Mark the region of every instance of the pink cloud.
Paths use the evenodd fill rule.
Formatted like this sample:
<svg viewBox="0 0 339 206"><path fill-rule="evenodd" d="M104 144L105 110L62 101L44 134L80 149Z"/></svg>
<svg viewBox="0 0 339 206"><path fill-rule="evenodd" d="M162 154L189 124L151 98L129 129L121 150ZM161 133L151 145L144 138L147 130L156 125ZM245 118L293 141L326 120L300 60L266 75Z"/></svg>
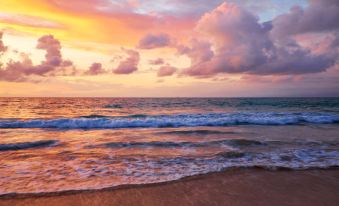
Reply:
<svg viewBox="0 0 339 206"><path fill-rule="evenodd" d="M158 59L151 60L150 59L149 64L154 65L161 65L165 63L163 59L161 58L156 58Z"/></svg>
<svg viewBox="0 0 339 206"><path fill-rule="evenodd" d="M191 59L191 64L193 65L197 65L203 62L205 62L209 61L214 57L214 53L212 50L212 44L206 41L199 40L195 39L192 39L190 43L190 47L188 46L181 45L177 46L178 52L179 54L186 55Z"/></svg>
<svg viewBox="0 0 339 206"><path fill-rule="evenodd" d="M143 49L152 49L164 47L169 46L171 42L169 35L162 33L160 34L148 34L142 38L139 42L138 48Z"/></svg>
<svg viewBox="0 0 339 206"><path fill-rule="evenodd" d="M42 76L54 76L58 74L66 74L68 71L65 70L74 64L69 60L63 60L61 53L61 46L60 42L51 35L45 35L38 39L37 49L41 49L46 51L46 52L44 61L37 65L33 65L32 61L26 53L20 53L20 60L16 61L10 60L4 67L0 67L0 80L11 81L28 81L31 75ZM74 75L74 71L73 71L68 75ZM1 39L0 44L4 47Z"/></svg>
<svg viewBox="0 0 339 206"><path fill-rule="evenodd" d="M196 17L175 15L164 12L158 12L157 9L161 10L160 6L171 3L166 0L157 1L131 0L85 0L73 0L71 5L68 0L50 0L47 2L51 8L82 18L88 19L96 22L95 26L106 39L108 43L118 44L128 42L128 45L136 45L141 38L148 34L157 34L166 33L172 36L179 36L185 38L184 34L186 34L192 30ZM102 38L89 37L91 41L95 40L102 41ZM114 25L115 26L107 27L107 25Z"/></svg>
<svg viewBox="0 0 339 206"><path fill-rule="evenodd" d="M322 54L315 54L309 49L302 46L293 38L287 35L283 42L275 36L274 29L275 23L260 23L257 17L251 13L235 4L229 3L224 3L212 11L203 15L197 24L196 29L199 35L194 37L199 40L193 40L189 46L177 46L179 53L187 55L191 60L191 67L184 69L181 73L185 75L207 77L222 73L241 73L271 75L298 74L322 72L326 70L334 64L338 56L330 55L331 51L328 51ZM286 30L290 29L286 26Z"/></svg>
<svg viewBox="0 0 339 206"><path fill-rule="evenodd" d="M140 56L138 52L133 50L125 50L128 56L126 59L121 61L116 69L113 70L113 73L116 74L129 74L134 72L138 70L138 66L140 58Z"/></svg>
<svg viewBox="0 0 339 206"><path fill-rule="evenodd" d="M99 0L72 0L72 4L70 4L68 0L51 0L51 4L58 8L59 8L74 12L93 13L123 13L132 12L133 9L138 5L138 1L131 1L133 0L127 1L123 0L121 1Z"/></svg>
<svg viewBox="0 0 339 206"><path fill-rule="evenodd" d="M285 38L291 35L300 34L310 32L320 32L338 30L339 28L339 1L335 0L311 0L309 5L305 10L299 6L292 7L289 13L283 14L277 17L273 21L273 28L271 32L273 37L278 38Z"/></svg>
<svg viewBox="0 0 339 206"><path fill-rule="evenodd" d="M51 35L47 35L40 37L38 40L37 48L39 49L46 50L45 60L46 58L46 61L42 63L44 64L54 66L59 66L62 62L61 48L61 46L60 42Z"/></svg>
<svg viewBox="0 0 339 206"><path fill-rule="evenodd" d="M40 17L38 17L27 15L12 14L8 13L1 12L0 15L0 22L3 22L11 24L15 24L25 26L35 27L42 28L53 28L57 29L64 28L64 25L61 24L56 22L44 19Z"/></svg>
<svg viewBox="0 0 339 206"><path fill-rule="evenodd" d="M163 66L159 68L157 75L159 77L172 76L177 70L177 68L167 65L165 66Z"/></svg>
<svg viewBox="0 0 339 206"><path fill-rule="evenodd" d="M107 72L102 68L102 64L100 63L93 63L90 67L88 71L85 72L86 75L97 75Z"/></svg>

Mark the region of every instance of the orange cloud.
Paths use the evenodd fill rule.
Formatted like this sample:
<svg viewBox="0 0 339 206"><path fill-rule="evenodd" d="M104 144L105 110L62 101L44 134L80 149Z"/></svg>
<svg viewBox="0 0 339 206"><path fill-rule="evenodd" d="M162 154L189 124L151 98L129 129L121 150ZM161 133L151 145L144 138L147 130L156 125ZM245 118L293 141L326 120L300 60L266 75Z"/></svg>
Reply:
<svg viewBox="0 0 339 206"><path fill-rule="evenodd" d="M1 0L0 5L4 13L0 13L0 27L6 27L38 36L46 34L52 34L56 37L61 40L70 42L75 41L82 41L111 44L123 46L135 46L144 35L151 32L164 32L178 36L188 36L183 34L191 31L194 25L193 20L186 18L182 18L170 16L160 16L140 14L131 11L130 9L137 6L136 1L126 1L126 4L108 5L107 1L99 0L90 0L86 1L80 0L75 0L71 3L67 0L23 0L19 2L10 0Z"/></svg>

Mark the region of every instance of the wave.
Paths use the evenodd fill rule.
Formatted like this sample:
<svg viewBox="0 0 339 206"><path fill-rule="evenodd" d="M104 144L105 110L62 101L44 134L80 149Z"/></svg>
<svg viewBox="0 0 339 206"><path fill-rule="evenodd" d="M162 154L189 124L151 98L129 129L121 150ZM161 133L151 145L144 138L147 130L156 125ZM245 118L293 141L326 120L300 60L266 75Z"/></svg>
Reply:
<svg viewBox="0 0 339 206"><path fill-rule="evenodd" d="M164 185L164 183L168 183L188 180L192 180L192 178L199 178L204 177L207 175L220 173L228 171L248 171L250 168L254 173L258 171L268 171L272 172L279 171L310 171L314 170L319 171L319 170L326 171L330 170L337 171L339 170L339 166L335 165L326 167L314 167L294 169L292 168L281 166L268 167L266 166L259 165L257 166L252 166L230 167L226 169L217 171L206 172L200 173L194 173L190 175L177 175L172 178L168 178L164 180L159 180L159 179L151 181L126 181L126 183L116 184L109 182L98 184L84 184L80 186L76 185L69 186L64 188L60 186L56 188L51 187L48 189L43 189L29 190L10 192L4 192L0 191L0 198L5 200L9 199L13 199L45 197L57 196L75 194L86 192L110 191L118 189L123 189L140 188L144 187ZM290 174L293 175L293 173Z"/></svg>
<svg viewBox="0 0 339 206"><path fill-rule="evenodd" d="M145 118L149 116L145 114L132 114L134 115L120 116L115 116L113 117L120 118ZM91 119L96 118L112 118L112 116L108 116L95 114L91 114L91 115L80 116L79 118L88 118L90 119L93 118Z"/></svg>
<svg viewBox="0 0 339 206"><path fill-rule="evenodd" d="M45 184L32 184L37 188L30 188L27 190L21 186L10 191L18 193L27 192L50 192L70 190L94 189L131 184L144 184L173 181L185 177L204 174L238 168L261 168L269 170L279 170L283 169L292 170L325 169L339 168L339 150L330 146L337 145L338 141L330 142L325 143L327 144L304 141L305 142L296 142L297 146L301 145L304 147L281 147L281 145L275 148L254 150L241 147L210 155L202 156L160 156L134 155L106 155L100 158L79 158L67 166L73 166L74 170L67 170L67 172L57 173L58 181L49 182L48 187L44 187ZM249 143L256 145L256 140L240 139L241 141L234 140L230 141L241 145L246 140L245 146ZM259 144L295 144L293 142L264 141ZM18 171L14 172L16 178L11 177L10 181L19 181L23 179L20 172ZM42 173L38 172L34 176L30 177L30 182L41 180ZM99 177L105 179L99 184L94 184L90 177ZM71 175L78 179L70 184L67 180ZM9 191L1 188L0 195ZM44 168L48 168L51 165L47 164ZM59 183L65 181L65 185ZM58 184L53 184L53 182L58 182ZM119 178L112 178L112 176Z"/></svg>
<svg viewBox="0 0 339 206"><path fill-rule="evenodd" d="M53 140L40 140L42 141L28 142L15 143L5 144L0 144L0 151L4 151L19 150L34 148L41 147L46 147L51 146L57 143L59 141Z"/></svg>
<svg viewBox="0 0 339 206"><path fill-rule="evenodd" d="M177 135L214 135L231 134L237 134L236 132L232 131L227 131L209 130L176 130L174 131L170 131L158 132L155 134L164 135L172 135L170 134Z"/></svg>
<svg viewBox="0 0 339 206"><path fill-rule="evenodd" d="M87 119L96 118L108 118L109 116L100 115L92 114L93 115L80 116L80 118L89 118Z"/></svg>
<svg viewBox="0 0 339 206"><path fill-rule="evenodd" d="M108 104L110 105L105 105L104 108L116 109L120 109L124 107L123 106L119 104Z"/></svg>
<svg viewBox="0 0 339 206"><path fill-rule="evenodd" d="M270 140L262 141L250 139L225 139L221 140L217 140L197 142L186 141L182 142L173 142L169 141L165 142L160 141L140 142L111 142L99 145L95 145L87 146L87 148L103 147L112 148L173 148L183 148L206 147L212 147L219 146L228 147L231 149L250 147L257 146L267 146L272 148L275 147L277 148L289 146L304 147L326 147L330 148L335 147L339 147L339 141L297 141L299 140L292 141L288 141Z"/></svg>
<svg viewBox="0 0 339 206"><path fill-rule="evenodd" d="M150 128L173 127L186 127L209 126L248 125L290 125L307 123L322 124L339 123L339 113L294 113L286 112L282 113L272 112L241 112L239 113L218 113L196 114L165 115L141 117L107 117L99 118L95 116L84 118L73 118L51 119L36 119L24 121L0 121L0 128L49 128L72 129L111 128Z"/></svg>
<svg viewBox="0 0 339 206"><path fill-rule="evenodd" d="M244 139L229 139L225 140L221 140L202 142L161 142L157 141L147 142L112 142L104 144L104 146L111 148L143 148L154 147L174 148L183 147L201 147L218 146L222 145L227 146L227 145L232 146L246 146L259 145L263 145L266 143L260 141Z"/></svg>
<svg viewBox="0 0 339 206"><path fill-rule="evenodd" d="M191 176L193 175L221 171L231 168L247 168L258 167L273 170L283 168L293 170L300 170L320 168L328 168L339 167L339 150L320 147L305 147L303 148L283 148L272 151L246 151L238 150L222 152L211 156L191 157L153 157L155 158L139 156L121 158L123 157L117 157L122 162L128 161L129 167L132 171L128 171L132 174L135 169L135 172L144 173L139 175L147 177L156 176L170 176L174 175ZM154 173L154 169L158 168L162 169L161 174ZM122 176L126 175L123 170L121 174L116 174Z"/></svg>

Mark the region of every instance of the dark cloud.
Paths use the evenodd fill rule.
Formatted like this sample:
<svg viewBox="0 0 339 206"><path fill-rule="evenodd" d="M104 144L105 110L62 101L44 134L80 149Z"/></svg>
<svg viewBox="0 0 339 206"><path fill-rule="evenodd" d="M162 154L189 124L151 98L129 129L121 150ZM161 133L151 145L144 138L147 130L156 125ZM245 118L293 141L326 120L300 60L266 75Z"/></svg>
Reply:
<svg viewBox="0 0 339 206"><path fill-rule="evenodd" d="M159 68L157 75L159 77L171 76L172 75L177 71L177 68L167 65L165 66L163 66Z"/></svg>
<svg viewBox="0 0 339 206"><path fill-rule="evenodd" d="M185 75L207 77L222 73L237 73L260 74L266 75L275 74L279 75L290 74L294 74L315 73L324 71L334 65L338 58L338 54L333 54L333 48L321 53L316 53L309 48L301 46L294 38L294 34L303 33L309 31L313 31L322 32L336 29L336 24L332 23L331 17L326 22L318 21L313 24L323 24L316 27L302 26L297 26L300 31L293 31L294 27L292 22L284 24L275 22L281 22L288 17L280 16L272 22L264 23L259 23L257 16L234 4L224 2L221 6L206 14L197 22L196 31L200 33L199 40L193 40L189 46L177 46L178 52L182 54L186 54L191 60L191 67L184 69L181 73ZM328 4L315 1L302 13L306 13L315 6L324 6ZM301 16L292 20L298 24L304 18ZM283 35L276 31L290 31L290 26L293 32L289 34L284 33ZM336 10L339 14L339 9L331 4L331 11ZM332 47L335 41L333 39Z"/></svg>
<svg viewBox="0 0 339 206"><path fill-rule="evenodd" d="M126 59L121 61L116 69L113 70L113 73L118 74L129 74L134 72L138 70L138 66L140 58L140 56L138 52L133 50L125 50L128 56Z"/></svg>
<svg viewBox="0 0 339 206"><path fill-rule="evenodd" d="M148 34L139 41L139 43L138 48L143 49L152 49L164 47L168 46L171 44L171 40L169 36L169 35L161 33L162 34Z"/></svg>
<svg viewBox="0 0 339 206"><path fill-rule="evenodd" d="M309 5L305 10L299 6L292 7L289 13L284 14L277 17L273 20L273 28L271 32L273 37L278 38L287 38L291 35L300 34L310 32L320 32L338 30L339 28L339 1L335 0L311 0Z"/></svg>
<svg viewBox="0 0 339 206"><path fill-rule="evenodd" d="M102 74L106 72L102 67L102 64L100 63L93 63L90 67L88 71L85 72L86 75L97 75Z"/></svg>
<svg viewBox="0 0 339 206"><path fill-rule="evenodd" d="M11 81L28 81L30 76L54 76L59 74L66 75L68 74L67 68L72 66L74 64L68 60L63 60L61 53L61 46L60 42L51 35L45 35L38 39L37 49L41 49L46 51L45 60L38 65L33 65L32 61L28 55L24 53L20 53L20 60L16 61L10 59L5 66L4 64L0 69L0 80ZM73 70L67 75L74 75L74 67ZM0 44L3 46L2 40Z"/></svg>
<svg viewBox="0 0 339 206"><path fill-rule="evenodd" d="M151 60L150 59L149 64L154 65L161 65L165 63L163 59L161 58L156 58L158 59Z"/></svg>

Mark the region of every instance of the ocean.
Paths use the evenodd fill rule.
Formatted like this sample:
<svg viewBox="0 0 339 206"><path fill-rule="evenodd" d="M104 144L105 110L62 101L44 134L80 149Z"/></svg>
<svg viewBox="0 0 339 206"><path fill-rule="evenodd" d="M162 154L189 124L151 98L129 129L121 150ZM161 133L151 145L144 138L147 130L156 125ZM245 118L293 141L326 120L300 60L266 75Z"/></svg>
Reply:
<svg viewBox="0 0 339 206"><path fill-rule="evenodd" d="M132 184L142 184L171 181L190 176L227 170L233 168L262 168L273 171L281 169L295 170L326 169L339 166L339 98L0 98L0 195L12 193L39 193L63 191L97 189Z"/></svg>

